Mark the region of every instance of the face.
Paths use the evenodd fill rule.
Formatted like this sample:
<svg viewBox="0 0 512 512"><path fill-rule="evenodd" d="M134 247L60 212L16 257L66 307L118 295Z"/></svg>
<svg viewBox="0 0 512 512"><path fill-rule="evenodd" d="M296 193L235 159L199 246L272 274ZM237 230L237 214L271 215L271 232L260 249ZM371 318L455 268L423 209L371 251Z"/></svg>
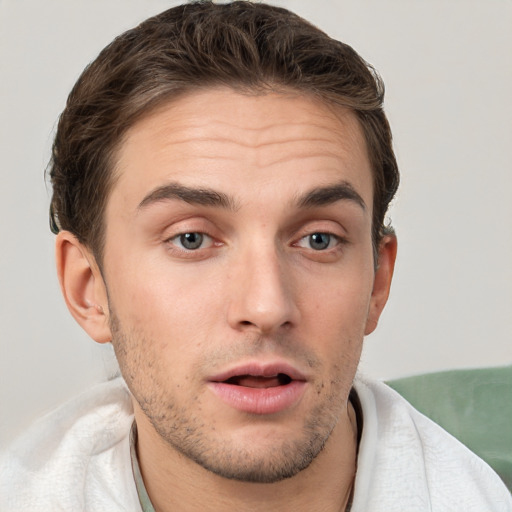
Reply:
<svg viewBox="0 0 512 512"><path fill-rule="evenodd" d="M359 359L364 334L374 327L373 287L375 278L371 234L372 176L363 136L356 118L346 110L334 109L307 97L289 94L243 95L227 89L212 89L191 94L167 105L135 124L122 142L115 170L117 179L106 209L106 239L103 274L108 295L112 339L123 375L135 399L137 422L148 426L170 453L177 452L219 475L246 481L271 482L294 475L312 462L347 415L347 399Z"/></svg>

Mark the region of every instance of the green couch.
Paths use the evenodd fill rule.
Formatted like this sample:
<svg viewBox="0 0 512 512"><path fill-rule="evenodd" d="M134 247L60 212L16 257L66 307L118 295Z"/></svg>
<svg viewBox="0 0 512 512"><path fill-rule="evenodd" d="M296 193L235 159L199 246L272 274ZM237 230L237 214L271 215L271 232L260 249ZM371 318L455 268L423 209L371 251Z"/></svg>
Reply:
<svg viewBox="0 0 512 512"><path fill-rule="evenodd" d="M512 365L504 367L464 370L455 370L416 376L391 381L387 383L408 400L414 407L440 425L488 463L500 476L512 492Z"/></svg>

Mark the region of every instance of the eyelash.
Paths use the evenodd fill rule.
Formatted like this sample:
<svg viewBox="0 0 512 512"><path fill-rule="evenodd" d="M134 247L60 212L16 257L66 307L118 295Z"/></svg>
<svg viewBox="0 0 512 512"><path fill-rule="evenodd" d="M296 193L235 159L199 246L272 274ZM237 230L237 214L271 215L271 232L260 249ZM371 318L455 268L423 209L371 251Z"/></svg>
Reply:
<svg viewBox="0 0 512 512"><path fill-rule="evenodd" d="M299 244L305 240L312 241L312 237L319 235L325 237L330 237L327 243L327 247L321 249L319 248L307 247L307 248L319 253L324 252L335 249L342 244L346 243L346 239L343 238L333 233L326 231L322 231L318 230L308 234L300 238L299 241L292 245L303 247ZM330 246L332 242L336 242L334 246Z"/></svg>
<svg viewBox="0 0 512 512"><path fill-rule="evenodd" d="M216 242L214 238L206 232L191 230L175 234L171 237L167 238L165 242L168 246L170 251L177 252L179 256L192 257L196 258L200 256L207 257L209 253L204 253L209 249L223 245L221 242ZM339 251L341 246L347 243L346 239L328 231L317 230L304 235L291 245L295 247L306 249L310 255L315 255L319 257ZM189 235L200 236L197 247L184 247L185 240L184 237L190 236ZM327 246L319 248L310 247L312 237L321 236L320 245L327 243ZM308 246L301 245L304 240ZM206 242L206 247L201 246ZM194 239L190 242L194 245Z"/></svg>
<svg viewBox="0 0 512 512"><path fill-rule="evenodd" d="M203 231L198 231L188 230L190 231L179 232L164 240L167 249L171 255L180 258L189 258L197 260L205 259L211 255L211 250L224 244L215 240L214 237ZM201 235L203 238L201 245L194 249L190 249L183 246L183 242L182 238L188 235ZM208 245L205 247L202 246L206 241Z"/></svg>

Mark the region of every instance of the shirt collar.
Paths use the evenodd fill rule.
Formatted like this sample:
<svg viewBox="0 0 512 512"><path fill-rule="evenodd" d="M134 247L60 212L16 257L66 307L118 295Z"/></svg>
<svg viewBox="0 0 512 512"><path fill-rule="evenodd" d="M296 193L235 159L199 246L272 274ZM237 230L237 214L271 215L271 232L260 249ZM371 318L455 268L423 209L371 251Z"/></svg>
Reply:
<svg viewBox="0 0 512 512"><path fill-rule="evenodd" d="M144 512L156 512L147 493L141 473L136 451L137 439L137 428L136 423L134 420L130 432L130 453L132 469L137 492L142 510Z"/></svg>

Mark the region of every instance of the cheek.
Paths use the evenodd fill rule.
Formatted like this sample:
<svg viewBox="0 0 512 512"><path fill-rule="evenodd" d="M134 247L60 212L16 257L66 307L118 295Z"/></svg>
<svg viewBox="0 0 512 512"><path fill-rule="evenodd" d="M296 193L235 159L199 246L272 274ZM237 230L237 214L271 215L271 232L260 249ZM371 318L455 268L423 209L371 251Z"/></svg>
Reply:
<svg viewBox="0 0 512 512"><path fill-rule="evenodd" d="M311 293L307 294L301 309L306 313L303 317L304 325L312 338L316 339L315 350L319 356L331 365L330 375L345 375L350 383L359 360L369 310L373 281L366 278L358 278L358 276L368 276L367 272L353 273L351 278L338 276L336 280L314 289ZM332 282L339 283L333 287Z"/></svg>
<svg viewBox="0 0 512 512"><path fill-rule="evenodd" d="M354 327L357 331L357 326L365 322L367 317L372 293L373 281L367 278L368 273L355 273L349 278L342 278L334 276L330 281L320 284L313 289L303 293L303 309L315 312L312 318L325 325L331 325L336 331L341 328L345 330Z"/></svg>
<svg viewBox="0 0 512 512"><path fill-rule="evenodd" d="M203 339L212 328L214 320L219 318L219 309L221 302L218 289L212 282L205 283L199 275L179 269L172 272L167 268L160 266L161 270L151 265L146 265L144 272L123 271L121 265L118 271L112 274L112 284L118 283L118 286L112 286L110 297L116 313L124 328L146 333L146 337L161 345L161 349L174 344L196 344ZM130 279L125 278L130 272L134 276Z"/></svg>

